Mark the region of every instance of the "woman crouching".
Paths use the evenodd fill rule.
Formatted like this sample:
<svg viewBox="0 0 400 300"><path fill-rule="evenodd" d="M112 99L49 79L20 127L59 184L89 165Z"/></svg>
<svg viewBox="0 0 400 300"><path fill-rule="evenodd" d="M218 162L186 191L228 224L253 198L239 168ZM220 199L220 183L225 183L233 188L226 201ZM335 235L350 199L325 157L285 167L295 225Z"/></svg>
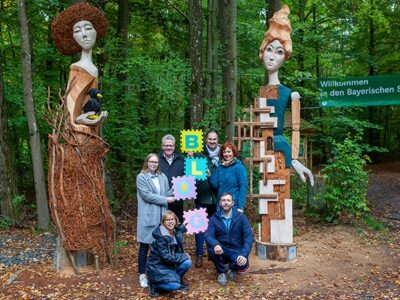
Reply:
<svg viewBox="0 0 400 300"><path fill-rule="evenodd" d="M147 263L147 276L150 284L149 289L150 295L153 297L158 296L160 291L164 291L168 292L178 290L187 291L189 286L183 282L183 277L193 263L188 253L183 252L183 238L182 236L186 229L184 225L179 225L177 216L171 211L167 211L163 216L160 224L152 233L154 240L151 246L151 248Z"/></svg>

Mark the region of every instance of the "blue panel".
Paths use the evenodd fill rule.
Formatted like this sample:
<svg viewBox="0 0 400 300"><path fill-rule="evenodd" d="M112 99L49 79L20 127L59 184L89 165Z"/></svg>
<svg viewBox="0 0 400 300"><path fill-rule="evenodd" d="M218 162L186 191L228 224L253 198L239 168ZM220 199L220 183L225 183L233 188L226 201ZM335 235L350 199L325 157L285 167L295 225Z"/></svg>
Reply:
<svg viewBox="0 0 400 300"><path fill-rule="evenodd" d="M296 258L297 256L297 250L296 246L290 246L288 249L288 260L292 260Z"/></svg>

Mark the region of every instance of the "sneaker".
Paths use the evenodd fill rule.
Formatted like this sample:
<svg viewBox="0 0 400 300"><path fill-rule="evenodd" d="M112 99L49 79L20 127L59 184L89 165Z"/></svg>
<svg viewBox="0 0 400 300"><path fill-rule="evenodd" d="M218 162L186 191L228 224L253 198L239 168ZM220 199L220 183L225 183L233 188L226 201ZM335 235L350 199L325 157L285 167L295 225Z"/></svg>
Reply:
<svg viewBox="0 0 400 300"><path fill-rule="evenodd" d="M153 285L150 284L149 287L149 294L151 297L155 297L159 296L159 294Z"/></svg>
<svg viewBox="0 0 400 300"><path fill-rule="evenodd" d="M201 256L196 256L195 263L195 267L197 268L201 268L203 265L203 257Z"/></svg>
<svg viewBox="0 0 400 300"><path fill-rule="evenodd" d="M226 285L228 281L226 273L222 273L220 274L219 274L217 278L217 282L221 285L225 286Z"/></svg>
<svg viewBox="0 0 400 300"><path fill-rule="evenodd" d="M230 269L229 269L227 273L226 274L229 280L235 280L236 276L236 275L235 271L234 271Z"/></svg>
<svg viewBox="0 0 400 300"><path fill-rule="evenodd" d="M186 283L182 281L179 288L180 291L185 292L189 290L189 285Z"/></svg>
<svg viewBox="0 0 400 300"><path fill-rule="evenodd" d="M237 272L238 274L242 274L247 272L249 268L249 265L246 266L246 267L242 269L238 269Z"/></svg>
<svg viewBox="0 0 400 300"><path fill-rule="evenodd" d="M148 280L146 274L140 274L139 278L140 286L143 288L147 288L148 286Z"/></svg>

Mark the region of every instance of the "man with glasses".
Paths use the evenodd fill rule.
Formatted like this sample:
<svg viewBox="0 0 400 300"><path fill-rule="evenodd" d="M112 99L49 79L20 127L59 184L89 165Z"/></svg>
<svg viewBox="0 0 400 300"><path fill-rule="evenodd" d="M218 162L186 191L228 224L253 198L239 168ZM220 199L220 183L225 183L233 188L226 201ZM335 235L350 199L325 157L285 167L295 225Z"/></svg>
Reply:
<svg viewBox="0 0 400 300"><path fill-rule="evenodd" d="M167 176L169 182L169 186L172 187L172 177L184 176L184 159L179 153L175 151L175 138L172 134L167 134L162 138L161 149L159 154L160 162L159 160L161 172ZM183 201L176 201L176 202L168 204L168 209L172 211L176 214L181 224L183 221Z"/></svg>

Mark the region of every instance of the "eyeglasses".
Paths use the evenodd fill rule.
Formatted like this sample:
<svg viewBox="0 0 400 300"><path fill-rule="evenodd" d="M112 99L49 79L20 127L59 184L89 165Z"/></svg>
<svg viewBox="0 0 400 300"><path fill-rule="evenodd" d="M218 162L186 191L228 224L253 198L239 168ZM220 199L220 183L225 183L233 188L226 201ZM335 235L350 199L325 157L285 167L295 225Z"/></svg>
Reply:
<svg viewBox="0 0 400 300"><path fill-rule="evenodd" d="M156 161L148 161L149 164L157 164L160 162Z"/></svg>

